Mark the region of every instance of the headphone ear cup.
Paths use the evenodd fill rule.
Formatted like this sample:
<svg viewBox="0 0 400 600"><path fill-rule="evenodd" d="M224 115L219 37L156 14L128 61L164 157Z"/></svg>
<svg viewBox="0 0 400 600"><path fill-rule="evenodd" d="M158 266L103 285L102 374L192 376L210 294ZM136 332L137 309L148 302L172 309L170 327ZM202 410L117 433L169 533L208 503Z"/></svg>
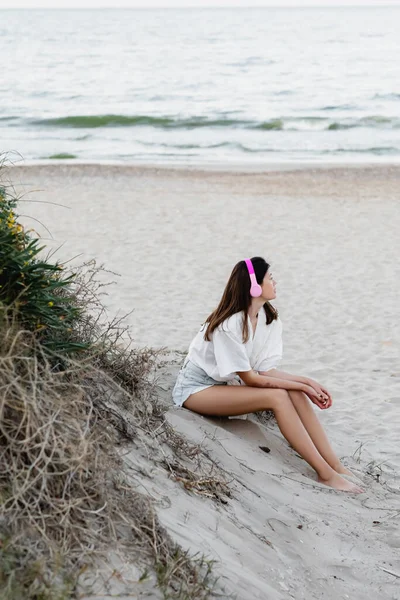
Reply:
<svg viewBox="0 0 400 600"><path fill-rule="evenodd" d="M254 271L250 275L251 286L250 289L250 295L253 297L257 297L261 296L262 292L262 287L258 284Z"/></svg>
<svg viewBox="0 0 400 600"><path fill-rule="evenodd" d="M262 295L262 289L260 285L259 284L255 284L253 283L250 290L250 295L253 297L258 297Z"/></svg>

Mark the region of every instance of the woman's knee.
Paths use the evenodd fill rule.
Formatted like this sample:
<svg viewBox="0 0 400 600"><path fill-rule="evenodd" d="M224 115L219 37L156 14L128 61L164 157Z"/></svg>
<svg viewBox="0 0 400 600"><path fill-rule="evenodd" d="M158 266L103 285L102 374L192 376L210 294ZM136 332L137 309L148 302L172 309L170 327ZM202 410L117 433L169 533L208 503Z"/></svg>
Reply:
<svg viewBox="0 0 400 600"><path fill-rule="evenodd" d="M289 393L291 400L292 401L294 405L311 405L311 403L308 397L303 392L295 390L290 390L290 393Z"/></svg>
<svg viewBox="0 0 400 600"><path fill-rule="evenodd" d="M284 410L289 408L293 406L290 396L287 390L283 389L274 389L271 398L271 393L269 393L269 399L270 409L275 412ZM268 391L271 392L271 390Z"/></svg>

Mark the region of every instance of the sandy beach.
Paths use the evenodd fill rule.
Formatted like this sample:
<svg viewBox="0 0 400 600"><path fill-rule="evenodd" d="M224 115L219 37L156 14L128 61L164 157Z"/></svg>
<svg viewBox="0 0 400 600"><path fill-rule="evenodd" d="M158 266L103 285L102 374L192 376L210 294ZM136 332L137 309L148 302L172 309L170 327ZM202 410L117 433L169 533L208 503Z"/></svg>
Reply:
<svg viewBox="0 0 400 600"><path fill-rule="evenodd" d="M268 261L277 283L276 305L284 326L284 370L313 377L326 385L333 397L333 408L319 414L340 457L360 476L366 491L357 498L339 494L316 483L311 469L289 448L273 420L264 426L252 418L211 420L171 407L167 419L192 442L202 444L231 481L232 497L226 506L192 495L155 468L143 484L160 505L159 517L183 548L204 552L217 562L215 570L227 592L237 594L237 600L332 599L338 598L396 600L400 597L400 305L399 301L400 253L400 165L306 167L237 169L200 169L65 163L10 167L7 176L24 196L20 204L24 223L38 231L49 248L59 248L57 255L63 262L78 255L77 263L93 259L118 275L105 300L110 316L132 312L127 320L137 345L167 348L168 362L156 375L160 395L167 403L181 361L193 336L219 300L233 265L243 258L260 255ZM147 459L132 453L131 462L145 464ZM141 597L140 585L130 598ZM267 455L258 446L269 446Z"/></svg>

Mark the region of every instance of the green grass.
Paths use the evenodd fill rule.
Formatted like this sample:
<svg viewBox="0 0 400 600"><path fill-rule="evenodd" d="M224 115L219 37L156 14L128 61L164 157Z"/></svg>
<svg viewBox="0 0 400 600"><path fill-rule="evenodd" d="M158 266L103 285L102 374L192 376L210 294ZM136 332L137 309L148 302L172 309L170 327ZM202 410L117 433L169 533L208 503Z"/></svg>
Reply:
<svg viewBox="0 0 400 600"><path fill-rule="evenodd" d="M41 254L45 247L40 243L40 239L30 231L26 231L23 225L18 222L18 214L16 213L17 199L10 195L7 188L0 186L0 310L4 310L16 315L21 326L35 332L45 348L66 355L85 349L87 345L74 340L73 328L82 315L82 311L77 304L72 288L75 274L65 275L61 264L40 258Z"/></svg>

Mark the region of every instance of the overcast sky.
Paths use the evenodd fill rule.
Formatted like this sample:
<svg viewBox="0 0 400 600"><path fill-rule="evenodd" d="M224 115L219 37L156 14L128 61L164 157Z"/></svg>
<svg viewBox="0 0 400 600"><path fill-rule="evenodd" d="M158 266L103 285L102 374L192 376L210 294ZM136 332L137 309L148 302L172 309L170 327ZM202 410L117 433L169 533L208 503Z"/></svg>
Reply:
<svg viewBox="0 0 400 600"><path fill-rule="evenodd" d="M339 6L380 6L384 5L395 6L400 6L400 0L282 0L0 0L0 8L100 8L107 7L114 8L118 7L125 8L180 7L219 7L236 6L245 8L249 6Z"/></svg>

